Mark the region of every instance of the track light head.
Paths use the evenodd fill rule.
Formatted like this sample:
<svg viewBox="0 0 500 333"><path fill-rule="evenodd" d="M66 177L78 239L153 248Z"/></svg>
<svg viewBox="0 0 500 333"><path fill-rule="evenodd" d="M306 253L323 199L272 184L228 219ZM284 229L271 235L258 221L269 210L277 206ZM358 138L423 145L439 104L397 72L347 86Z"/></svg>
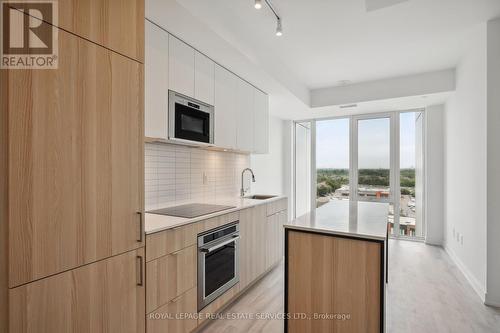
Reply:
<svg viewBox="0 0 500 333"><path fill-rule="evenodd" d="M277 19L276 36L278 36L278 37L283 35L281 19Z"/></svg>
<svg viewBox="0 0 500 333"><path fill-rule="evenodd" d="M255 4L254 5L255 9L261 9L262 7L262 0L255 0Z"/></svg>

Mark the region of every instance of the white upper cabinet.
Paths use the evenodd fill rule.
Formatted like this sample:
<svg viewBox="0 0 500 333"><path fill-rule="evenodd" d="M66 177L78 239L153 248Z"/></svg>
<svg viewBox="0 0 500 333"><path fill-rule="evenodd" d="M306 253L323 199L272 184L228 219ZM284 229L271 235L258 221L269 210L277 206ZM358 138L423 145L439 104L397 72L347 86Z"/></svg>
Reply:
<svg viewBox="0 0 500 333"><path fill-rule="evenodd" d="M236 106L237 112L237 149L248 152L252 152L254 148L253 142L254 138L254 87L248 83L238 78L237 93L237 102Z"/></svg>
<svg viewBox="0 0 500 333"><path fill-rule="evenodd" d="M155 138L168 139L168 96L169 68L169 34L155 25L146 20L145 25L145 136Z"/></svg>
<svg viewBox="0 0 500 333"><path fill-rule="evenodd" d="M238 79L235 75L219 65L215 64L215 138L214 142L217 147L227 148L232 149L236 149L236 140L237 100L236 100Z"/></svg>
<svg viewBox="0 0 500 333"><path fill-rule="evenodd" d="M253 151L256 153L265 154L269 152L269 118L268 95L259 90L254 88L254 147Z"/></svg>
<svg viewBox="0 0 500 333"><path fill-rule="evenodd" d="M169 38L169 89L190 97L195 97L195 50L191 47L178 39L170 35Z"/></svg>
<svg viewBox="0 0 500 333"><path fill-rule="evenodd" d="M168 106L168 91L171 90L196 99L215 107L214 143L216 147L255 153L269 153L269 121L268 96L231 72L182 41L176 38L146 19L145 26L145 137L168 140Z"/></svg>
<svg viewBox="0 0 500 333"><path fill-rule="evenodd" d="M194 97L201 101L209 104L214 106L215 90L215 73L214 75L215 67L215 63L210 59L204 55L199 52L195 51L195 92Z"/></svg>

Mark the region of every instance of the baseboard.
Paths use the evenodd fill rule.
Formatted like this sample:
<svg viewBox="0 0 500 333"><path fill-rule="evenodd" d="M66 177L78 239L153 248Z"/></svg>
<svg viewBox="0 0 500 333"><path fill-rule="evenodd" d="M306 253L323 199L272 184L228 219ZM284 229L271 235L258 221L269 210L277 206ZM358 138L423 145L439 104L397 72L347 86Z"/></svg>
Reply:
<svg viewBox="0 0 500 333"><path fill-rule="evenodd" d="M484 303L489 306L495 307L499 307L500 309L500 300L495 300L490 298L492 297L488 297L488 293L486 293L485 297L485 301Z"/></svg>
<svg viewBox="0 0 500 333"><path fill-rule="evenodd" d="M486 294L483 288L477 279L474 277L470 271L465 265L458 257L453 250L452 250L445 244L444 248L452 260L462 273L465 277L474 290L478 295L483 303L486 304Z"/></svg>
<svg viewBox="0 0 500 333"><path fill-rule="evenodd" d="M432 239L426 238L425 240L425 244L430 245L439 246L443 246L443 239Z"/></svg>

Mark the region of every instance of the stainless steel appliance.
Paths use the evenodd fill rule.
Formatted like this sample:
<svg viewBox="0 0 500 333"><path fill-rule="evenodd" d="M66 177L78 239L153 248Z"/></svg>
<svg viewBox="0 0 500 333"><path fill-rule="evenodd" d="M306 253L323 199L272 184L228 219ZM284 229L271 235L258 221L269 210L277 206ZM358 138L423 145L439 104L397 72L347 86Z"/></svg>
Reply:
<svg viewBox="0 0 500 333"><path fill-rule="evenodd" d="M193 218L225 210L235 208L234 206L229 206L208 204L195 203L191 204L188 204L170 207L165 208L156 210L149 211L146 213L154 214L170 216L188 218Z"/></svg>
<svg viewBox="0 0 500 333"><path fill-rule="evenodd" d="M239 281L239 221L206 232L198 235L198 312L233 286Z"/></svg>
<svg viewBox="0 0 500 333"><path fill-rule="evenodd" d="M214 107L205 103L170 90L169 91L169 139L190 144L196 143L204 145L210 145L214 143Z"/></svg>

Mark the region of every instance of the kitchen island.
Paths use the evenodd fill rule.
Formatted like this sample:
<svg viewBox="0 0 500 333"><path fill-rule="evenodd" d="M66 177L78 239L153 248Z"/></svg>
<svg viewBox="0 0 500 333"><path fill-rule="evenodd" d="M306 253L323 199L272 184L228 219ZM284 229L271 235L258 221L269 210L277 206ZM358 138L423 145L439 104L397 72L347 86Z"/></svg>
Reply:
<svg viewBox="0 0 500 333"><path fill-rule="evenodd" d="M285 319L285 332L384 332L387 234L388 203L354 202L339 199L328 203L284 225L285 231L285 312L289 315Z"/></svg>

